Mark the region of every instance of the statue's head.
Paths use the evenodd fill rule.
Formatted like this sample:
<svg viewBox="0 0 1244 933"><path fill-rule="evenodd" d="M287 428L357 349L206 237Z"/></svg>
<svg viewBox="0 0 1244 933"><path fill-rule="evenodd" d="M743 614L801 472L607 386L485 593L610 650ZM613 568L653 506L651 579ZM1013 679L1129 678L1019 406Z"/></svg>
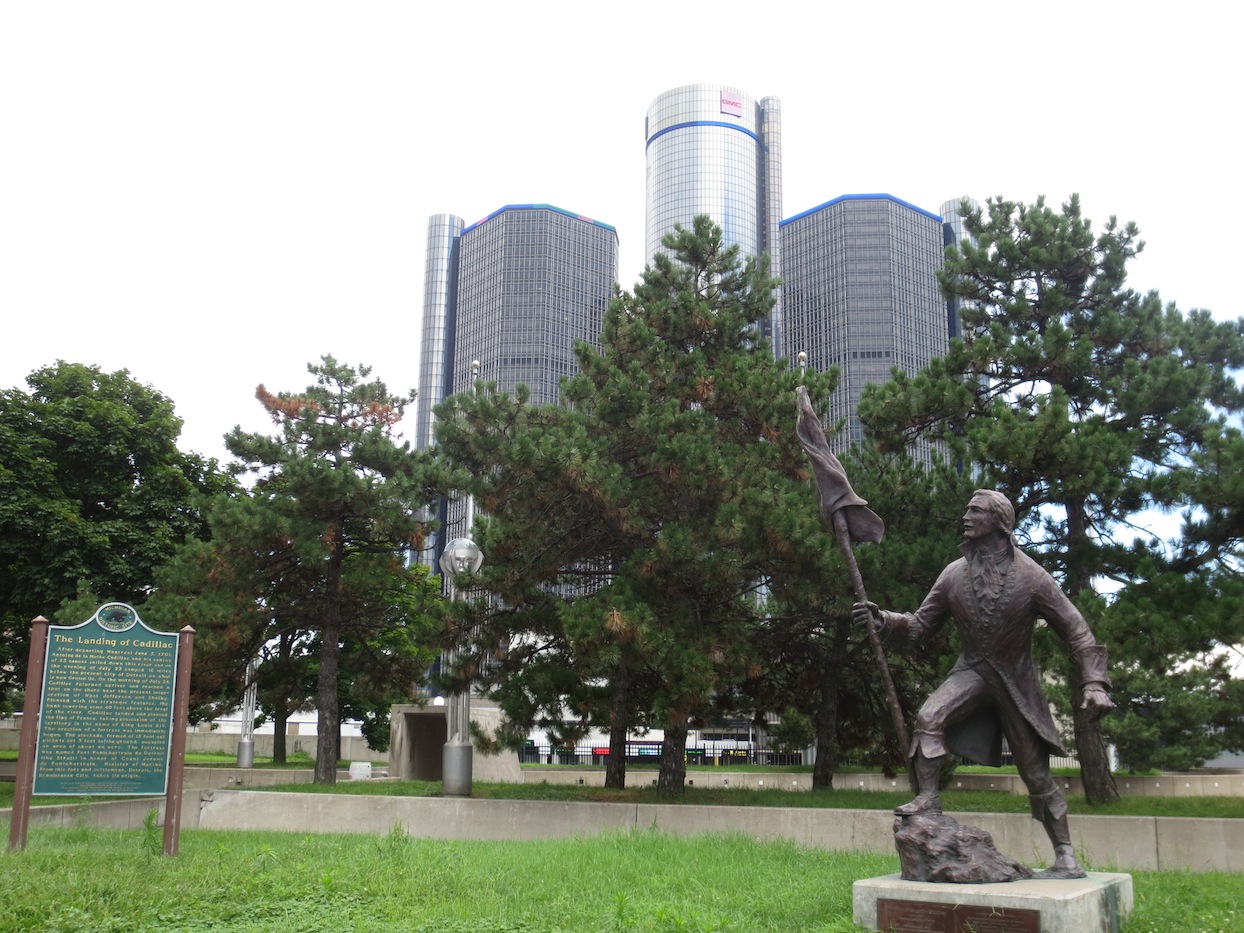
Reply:
<svg viewBox="0 0 1244 933"><path fill-rule="evenodd" d="M1014 528L1014 508L1005 496L995 491L982 489L975 492L968 505L964 518L964 537L971 539L983 538L995 533L1009 538Z"/></svg>

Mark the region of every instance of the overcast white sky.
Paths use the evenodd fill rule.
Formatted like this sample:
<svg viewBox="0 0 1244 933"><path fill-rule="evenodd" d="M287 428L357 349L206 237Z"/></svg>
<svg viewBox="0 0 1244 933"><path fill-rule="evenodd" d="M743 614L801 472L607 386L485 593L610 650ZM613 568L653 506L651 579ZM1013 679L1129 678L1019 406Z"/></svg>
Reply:
<svg viewBox="0 0 1244 933"><path fill-rule="evenodd" d="M1101 2L824 4L811 2L586 4L582 3L57 2L0 3L0 387L21 386L30 371L60 359L128 370L172 398L185 424L182 447L224 459L221 435L234 425L267 430L253 389L298 390L309 384L306 364L327 352L349 363L368 362L393 390L416 387L426 219L448 211L473 221L507 203L546 202L602 220L619 230L622 285L634 284L643 262L645 110L655 96L682 83L721 82L782 101L786 217L845 193L887 192L937 213L942 201L965 194L1060 202L1075 191L1098 226L1111 214L1138 222L1148 247L1132 268L1132 285L1225 318L1237 316L1239 130L1242 86L1236 26L1227 6Z"/></svg>

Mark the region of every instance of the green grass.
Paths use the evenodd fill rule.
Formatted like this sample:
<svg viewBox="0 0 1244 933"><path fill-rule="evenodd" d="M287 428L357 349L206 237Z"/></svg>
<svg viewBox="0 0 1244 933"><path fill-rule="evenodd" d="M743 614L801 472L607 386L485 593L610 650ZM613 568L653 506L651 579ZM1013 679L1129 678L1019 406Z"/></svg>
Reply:
<svg viewBox="0 0 1244 933"><path fill-rule="evenodd" d="M516 784L474 782L471 796L486 799L520 799L570 802L673 803L696 806L728 805L797 808L867 809L889 810L911 798L908 792L837 789L822 791L795 791L763 789L688 787L683 795L672 802L659 799L651 783L637 784L620 791L596 787L544 783ZM1179 797L1129 796L1103 806L1089 806L1082 796L1070 796L1068 801L1075 815L1164 816L1244 819L1244 797ZM439 796L441 788L440 782L412 781L350 781L331 785L295 784L261 788L266 791L405 796ZM971 791L949 790L943 793L943 807L952 812L1029 813L1028 797L995 791Z"/></svg>
<svg viewBox="0 0 1244 933"><path fill-rule="evenodd" d="M897 856L830 853L783 842L760 842L738 835L672 836L650 830L573 839L526 842L452 842L409 838L397 826L386 836L308 835L298 833L186 831L176 859L159 856L159 829L119 831L35 827L25 852L0 854L0 931L44 931L48 933L205 933L212 930L263 933L403 930L415 933L761 933L860 933L851 923L851 885L856 879L897 872ZM1137 908L1122 933L1158 933L1238 930L1244 922L1244 874L1133 873Z"/></svg>

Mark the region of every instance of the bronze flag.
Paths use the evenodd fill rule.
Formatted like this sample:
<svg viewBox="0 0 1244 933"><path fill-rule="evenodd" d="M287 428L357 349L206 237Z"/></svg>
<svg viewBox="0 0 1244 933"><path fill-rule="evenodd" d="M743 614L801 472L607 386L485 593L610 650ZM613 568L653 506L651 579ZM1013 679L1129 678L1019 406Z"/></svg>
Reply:
<svg viewBox="0 0 1244 933"><path fill-rule="evenodd" d="M812 462L819 493L821 516L831 528L834 513L843 509L852 541L880 542L884 534L884 521L867 506L867 501L855 494L844 469L838 459L829 449L822 426L813 409L806 388L800 385L797 389L797 403L798 407L797 436Z"/></svg>

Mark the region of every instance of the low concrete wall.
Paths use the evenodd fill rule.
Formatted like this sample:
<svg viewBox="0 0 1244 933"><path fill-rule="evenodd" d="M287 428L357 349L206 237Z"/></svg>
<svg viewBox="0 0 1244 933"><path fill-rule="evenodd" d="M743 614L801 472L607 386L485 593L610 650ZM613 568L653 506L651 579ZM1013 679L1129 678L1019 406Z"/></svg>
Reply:
<svg viewBox="0 0 1244 933"><path fill-rule="evenodd" d="M126 829L142 828L149 812L154 808L157 812L159 825L163 825L165 799L144 797L124 800L49 806L34 806L29 809L28 826L75 826L95 828ZM185 811L194 810L193 818L197 820L196 800L193 794L187 799L183 797L183 826L187 825ZM0 809L0 824L7 824L13 812L10 808Z"/></svg>
<svg viewBox="0 0 1244 933"><path fill-rule="evenodd" d="M1121 796L1244 796L1244 772L1207 773L1170 773L1148 776L1115 776L1116 786ZM1027 791L1018 775L955 774L951 786L957 788L986 790L991 789L1005 790L1018 795L1026 795ZM1068 794L1082 795L1084 791L1083 779L1079 775L1056 777L1059 784Z"/></svg>
<svg viewBox="0 0 1244 933"><path fill-rule="evenodd" d="M520 801L431 798L356 797L235 791L204 791L196 819L188 799L182 825L213 829L388 833L396 826L412 836L448 839L521 840L589 835L608 830L651 828L682 835L716 832L741 832L759 839L789 839L801 845L836 851L893 852L893 815L887 811ZM1244 871L1244 820L1086 816L1072 816L1071 828L1079 854L1091 870L1141 870ZM955 817L990 832L1001 851L1028 862L1048 861L1049 845L1041 825L1024 815L970 813Z"/></svg>
<svg viewBox="0 0 1244 933"><path fill-rule="evenodd" d="M678 835L738 832L763 840L788 839L800 845L834 851L893 853L893 816L888 811L596 803L353 796L222 790L204 790L184 796L182 819L183 829L258 830L387 834L397 827L411 836L445 839L526 840L594 835L603 831L655 829ZM1072 816L1071 829L1080 857L1090 870L1244 871L1244 820L1086 816ZM138 798L124 801L31 808L30 824L140 829L152 807L163 813L163 798ZM961 821L989 831L1002 852L1033 865L1048 860L1050 847L1039 824L1022 814L954 814ZM0 823L9 819L10 810L0 810Z"/></svg>
<svg viewBox="0 0 1244 933"><path fill-rule="evenodd" d="M185 770L183 786L188 792L203 789L237 789L251 787L270 787L279 785L313 783L314 769L248 769L187 766ZM349 770L337 770L337 781L344 782L352 779ZM388 776L385 771L372 769L373 778L380 778Z"/></svg>
<svg viewBox="0 0 1244 933"><path fill-rule="evenodd" d="M235 733L210 732L188 732L186 750L191 753L236 755L240 735ZM388 752L377 752L368 747L365 739L358 736L342 736L341 741L341 760L375 762L388 760ZM288 735L286 739L287 753L304 752L314 761L317 751L317 737L313 735ZM270 758L273 753L273 735L256 734L254 738L254 752L256 756Z"/></svg>

